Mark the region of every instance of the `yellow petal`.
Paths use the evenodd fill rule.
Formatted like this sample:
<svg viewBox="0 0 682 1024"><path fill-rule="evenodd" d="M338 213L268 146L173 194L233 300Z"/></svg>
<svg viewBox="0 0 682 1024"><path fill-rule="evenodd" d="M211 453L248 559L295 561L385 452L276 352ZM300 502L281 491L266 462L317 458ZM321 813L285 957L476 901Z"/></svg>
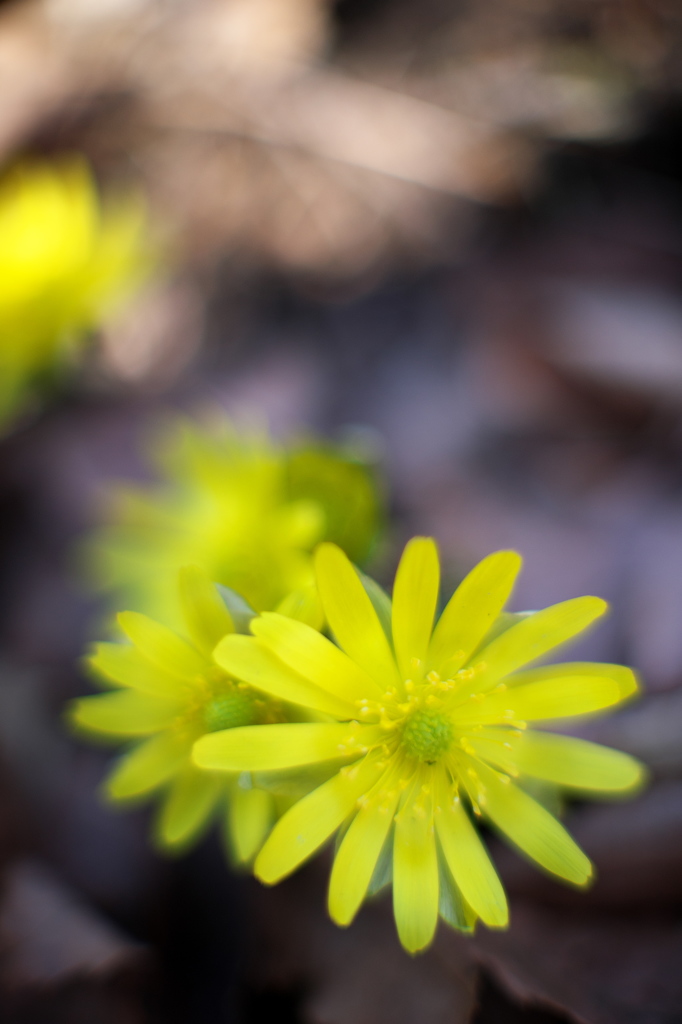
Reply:
<svg viewBox="0 0 682 1024"><path fill-rule="evenodd" d="M400 795L395 778L391 789L390 769L376 784L375 791L380 789L384 792L379 795L371 795L358 812L347 830L335 858L331 875L328 902L330 916L338 925L345 926L351 923L364 899L373 876L374 871L391 826Z"/></svg>
<svg viewBox="0 0 682 1024"><path fill-rule="evenodd" d="M118 615L118 621L123 631L131 641L149 661L171 675L183 679L192 679L206 671L206 661L195 649L171 630L142 614L133 612L123 612Z"/></svg>
<svg viewBox="0 0 682 1024"><path fill-rule="evenodd" d="M421 791L422 779L418 776L396 817L395 826L393 864L393 906L399 938L405 949L412 954L424 948L432 941L438 921L439 891L438 863L434 832L432 795Z"/></svg>
<svg viewBox="0 0 682 1024"><path fill-rule="evenodd" d="M585 885L592 875L592 864L563 827L548 811L510 781L503 781L496 772L480 762L468 759L473 776L464 771L462 777L472 800L478 804L485 815L521 850L547 870L578 885Z"/></svg>
<svg viewBox="0 0 682 1024"><path fill-rule="evenodd" d="M119 643L97 643L92 654L87 663L94 671L108 680L122 686L133 688L142 692L163 697L181 696L188 693L187 684L153 665L141 655L139 651L131 645Z"/></svg>
<svg viewBox="0 0 682 1024"><path fill-rule="evenodd" d="M191 565L180 568L178 576L179 597L184 618L190 638L200 651L209 656L217 644L226 634L234 632L234 625L230 614L205 570L196 565Z"/></svg>
<svg viewBox="0 0 682 1024"><path fill-rule="evenodd" d="M377 727L338 723L286 723L235 728L205 735L195 743L192 760L200 767L211 770L232 771L274 771L336 759L343 759L362 754L381 737Z"/></svg>
<svg viewBox="0 0 682 1024"><path fill-rule="evenodd" d="M214 659L229 675L249 683L256 688L288 702L305 706L321 713L344 719L353 718L357 713L357 708L352 704L335 696L311 683L286 665L270 650L254 637L230 635L219 644L214 653Z"/></svg>
<svg viewBox="0 0 682 1024"><path fill-rule="evenodd" d="M105 788L109 798L116 800L130 799L149 792L168 780L189 759L189 745L186 738L171 732L164 732L140 744L121 759L107 780Z"/></svg>
<svg viewBox="0 0 682 1024"><path fill-rule="evenodd" d="M317 549L315 555L315 567L318 587L327 620L341 648L367 673L384 687L394 686L399 682L396 665L389 643L369 597L364 588L357 572L343 552L333 544L323 543Z"/></svg>
<svg viewBox="0 0 682 1024"><path fill-rule="evenodd" d="M441 772L437 799L439 807L435 816L436 829L447 864L466 901L488 926L502 928L508 924L508 907L503 887L488 854L459 797L455 793L445 775Z"/></svg>
<svg viewBox="0 0 682 1024"><path fill-rule="evenodd" d="M535 613L523 619L485 647L476 656L476 664L482 666L476 679L476 689L481 690L491 689L498 680L526 664L535 660L586 629L594 620L604 614L608 607L605 601L596 597L586 596L562 602Z"/></svg>
<svg viewBox="0 0 682 1024"><path fill-rule="evenodd" d="M520 737L514 745L513 757L516 765L521 772L560 785L584 790L625 791L637 787L643 780L644 768L636 759L622 752L580 739L530 730Z"/></svg>
<svg viewBox="0 0 682 1024"><path fill-rule="evenodd" d="M436 545L432 538L416 537L407 544L397 570L393 592L392 613L392 629L394 646L398 664L404 678L409 678L415 674L414 658L424 664L429 647L440 587L440 567Z"/></svg>
<svg viewBox="0 0 682 1024"><path fill-rule="evenodd" d="M280 660L322 689L347 702L357 715L356 701L378 697L381 692L377 684L342 651L318 632L306 625L273 613L264 613L261 617L252 622L251 628L256 637L269 647Z"/></svg>
<svg viewBox="0 0 682 1024"><path fill-rule="evenodd" d="M255 788L244 788L237 782L231 787L227 810L226 822L230 845L239 861L245 863L251 861L261 847L274 820L275 814L274 800L271 794Z"/></svg>
<svg viewBox="0 0 682 1024"><path fill-rule="evenodd" d="M467 934L472 934L480 917L465 899L450 870L444 856L441 845L437 842L437 848L439 871L439 916L455 930Z"/></svg>
<svg viewBox="0 0 682 1024"><path fill-rule="evenodd" d="M557 675L553 679L529 683L489 694L483 700L454 711L458 725L465 726L476 722L537 721L568 717L592 713L620 702L620 688L610 679L604 677L574 676L561 677Z"/></svg>
<svg viewBox="0 0 682 1024"><path fill-rule="evenodd" d="M546 666L517 673L505 679L505 683L510 687L522 685L532 682L566 676L602 677L610 680L618 687L620 694L620 700L623 701L637 693L640 689L638 678L632 669L622 665L597 662L565 662L559 664Z"/></svg>
<svg viewBox="0 0 682 1024"><path fill-rule="evenodd" d="M471 571L456 590L442 614L435 628L428 657L429 667L443 674L454 673L463 665L479 645L494 623L508 599L522 564L522 558L514 551L500 551L487 556Z"/></svg>
<svg viewBox="0 0 682 1024"><path fill-rule="evenodd" d="M311 585L292 592L280 602L275 611L282 615L305 623L314 629L320 631L324 625L324 612L316 585Z"/></svg>
<svg viewBox="0 0 682 1024"><path fill-rule="evenodd" d="M184 701L164 699L130 690L125 690L96 696L86 697L76 701L71 705L70 716L75 724L88 730L122 736L138 736L149 735L166 728L172 724L184 707Z"/></svg>
<svg viewBox="0 0 682 1024"><path fill-rule="evenodd" d="M359 577L376 613L383 630L387 638L392 642L392 605L391 600L386 592L375 580L360 571Z"/></svg>
<svg viewBox="0 0 682 1024"><path fill-rule="evenodd" d="M492 765L499 767L503 771L515 777L519 772L516 762L516 745L519 741L521 734L520 730L496 725L485 728L476 727L476 731L469 734L466 738L469 753L474 753L476 757Z"/></svg>
<svg viewBox="0 0 682 1024"><path fill-rule="evenodd" d="M170 847L188 844L198 835L210 819L225 784L223 778L198 770L188 763L174 780L164 804L157 825L158 839L162 845Z"/></svg>
<svg viewBox="0 0 682 1024"><path fill-rule="evenodd" d="M273 884L292 872L321 846L355 809L358 798L372 786L383 768L377 767L378 758L370 756L358 765L342 771L294 805L275 826L255 861L254 872L261 880L269 884Z"/></svg>

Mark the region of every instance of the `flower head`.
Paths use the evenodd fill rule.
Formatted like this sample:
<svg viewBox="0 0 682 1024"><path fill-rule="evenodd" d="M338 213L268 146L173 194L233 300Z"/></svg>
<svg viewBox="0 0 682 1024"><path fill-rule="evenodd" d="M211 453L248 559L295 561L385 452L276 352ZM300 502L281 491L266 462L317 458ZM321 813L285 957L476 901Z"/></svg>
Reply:
<svg viewBox="0 0 682 1024"><path fill-rule="evenodd" d="M335 831L342 830L330 880L329 911L337 924L349 925L366 896L392 878L394 911L400 940L411 953L429 945L440 915L456 928L470 931L478 917L490 927L505 927L509 916L504 891L472 820L480 815L546 870L579 886L588 883L592 865L559 822L521 786L527 777L586 792L624 791L636 786L642 774L639 764L627 755L587 742L529 728L532 723L588 714L617 704L635 692L638 684L630 669L610 664L570 663L530 669L525 667L585 629L607 609L597 597L577 598L525 616L502 613L522 560L508 550L487 557L465 578L435 623L439 592L439 560L434 541L418 537L407 545L397 572L392 602L375 584L363 580L342 552L333 545L322 544L316 554L317 581L324 609L339 646L302 624L268 613L250 623L253 637L226 637L214 657L226 669L280 697L295 691L298 701L328 714L334 701L333 722L244 727L205 736L194 747L195 763L214 770L282 770L293 766L337 761L338 772L292 807L278 822L255 861L255 872L264 882L275 883L317 850Z"/></svg>
<svg viewBox="0 0 682 1024"><path fill-rule="evenodd" d="M192 744L204 734L236 727L290 721L293 716L290 706L229 675L212 660L212 651L218 641L234 630L245 610L233 595L231 614L215 587L198 567L184 567L178 575L186 638L141 614L129 612L119 615L119 622L130 643L99 643L89 661L91 669L114 691L77 700L71 708L71 721L81 730L105 738L132 742L132 748L123 755L106 782L106 793L112 801L127 801L162 792L162 804L157 831L160 843L167 848L188 846L216 815L221 815L231 850L238 860L248 861L257 850L272 823L275 810L272 795L255 788L249 775L203 772L191 763Z"/></svg>
<svg viewBox="0 0 682 1024"><path fill-rule="evenodd" d="M178 621L172 581L180 564L200 564L214 581L232 587L258 611L275 609L293 593L312 587L312 551L319 539L336 539L358 559L366 558L380 525L380 502L376 485L366 466L338 450L309 443L285 450L263 433L239 433L223 415L206 427L183 419L169 426L154 454L161 479L159 485L118 488L113 494L109 525L96 532L89 546L90 575L102 586L122 594L128 604L170 624Z"/></svg>
<svg viewBox="0 0 682 1024"><path fill-rule="evenodd" d="M131 197L102 207L91 173L83 160L72 159L58 163L20 164L0 182L0 425L16 414L42 380L56 374L84 342L89 331L98 326L138 284L149 268L149 247L144 243L145 215L139 199Z"/></svg>

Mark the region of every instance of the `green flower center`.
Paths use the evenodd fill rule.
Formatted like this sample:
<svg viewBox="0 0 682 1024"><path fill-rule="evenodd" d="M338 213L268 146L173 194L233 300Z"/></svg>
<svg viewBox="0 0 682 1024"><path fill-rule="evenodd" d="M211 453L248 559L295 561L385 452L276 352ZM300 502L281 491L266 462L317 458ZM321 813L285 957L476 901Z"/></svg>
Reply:
<svg viewBox="0 0 682 1024"><path fill-rule="evenodd" d="M249 725L256 723L258 710L253 695L247 692L234 691L230 693L219 695L211 699L203 708L204 724L207 731L211 732Z"/></svg>
<svg viewBox="0 0 682 1024"><path fill-rule="evenodd" d="M402 741L405 748L410 755L422 761L433 762L448 751L453 739L453 733L452 724L449 718L441 712L428 710L417 710L408 718L403 728Z"/></svg>

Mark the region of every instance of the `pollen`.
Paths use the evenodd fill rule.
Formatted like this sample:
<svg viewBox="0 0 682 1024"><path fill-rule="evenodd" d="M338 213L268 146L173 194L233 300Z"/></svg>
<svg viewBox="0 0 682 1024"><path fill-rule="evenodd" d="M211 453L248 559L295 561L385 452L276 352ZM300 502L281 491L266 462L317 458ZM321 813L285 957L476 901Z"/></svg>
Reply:
<svg viewBox="0 0 682 1024"><path fill-rule="evenodd" d="M402 733L402 743L407 753L421 761L432 762L436 760L448 751L453 741L453 730L450 718L442 712L428 709L419 709L411 714L405 723Z"/></svg>

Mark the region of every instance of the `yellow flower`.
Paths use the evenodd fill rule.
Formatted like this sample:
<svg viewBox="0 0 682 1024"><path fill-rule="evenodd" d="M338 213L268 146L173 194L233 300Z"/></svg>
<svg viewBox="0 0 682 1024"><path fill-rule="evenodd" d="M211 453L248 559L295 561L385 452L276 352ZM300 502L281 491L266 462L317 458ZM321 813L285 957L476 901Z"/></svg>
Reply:
<svg viewBox="0 0 682 1024"><path fill-rule="evenodd" d="M329 538L340 541L357 558L365 557L377 534L380 520L380 504L376 485L366 467L334 449L308 443L289 450L281 449L264 433L239 433L224 416L204 427L183 419L167 428L154 454L161 483L114 490L108 526L96 532L89 546L89 574L101 587L121 593L127 604L170 624L178 621L171 582L180 564L199 564L213 580L236 590L258 611L275 609L293 592L309 592L313 582L312 551L318 540Z"/></svg>
<svg viewBox="0 0 682 1024"><path fill-rule="evenodd" d="M471 930L478 916L489 927L505 927L509 916L504 891L472 820L470 811L490 822L520 850L550 872L581 886L591 877L593 866L557 820L513 780L517 777L543 780L587 793L624 791L637 786L642 774L639 764L627 755L585 741L528 729L527 724L592 713L617 704L637 691L637 681L630 669L616 665L577 663L530 669L524 667L583 630L607 609L597 597L580 597L528 615L505 615L502 611L522 562L516 552L502 551L485 558L461 583L434 626L439 590L439 559L434 541L417 537L407 545L397 572L392 601L374 584L367 585L338 547L324 543L316 553L317 582L326 615L339 647L303 624L267 613L250 623L254 636L228 636L216 647L215 658L225 669L283 699L295 692L297 701L329 714L330 699L338 705L333 722L244 727L203 737L194 747L195 763L209 770L281 770L297 766L336 761L339 771L287 811L274 828L255 861L255 872L263 881L275 884L314 852L338 829L342 830L330 880L329 913L339 925L349 925L366 896L392 878L394 912L401 943L412 953L431 943L439 915L459 930Z"/></svg>
<svg viewBox="0 0 682 1024"><path fill-rule="evenodd" d="M218 813L222 815L228 844L238 860L248 861L258 849L276 814L272 795L255 788L249 775L202 772L191 763L191 746L202 734L231 727L292 720L290 707L227 675L212 659L212 651L218 641L236 628L249 611L232 595L232 616L216 589L198 567L184 567L179 574L179 587L187 639L141 614L125 611L118 620L130 643L99 643L89 662L95 674L118 690L74 701L69 717L79 729L99 736L135 742L131 750L124 754L106 782L106 793L112 801L128 801L162 791L163 800L157 828L158 841L167 848L188 846Z"/></svg>
<svg viewBox="0 0 682 1024"><path fill-rule="evenodd" d="M74 158L58 163L39 163L19 165L0 182L0 426L13 417L43 380L56 375L85 341L89 331L98 326L128 295L148 270L149 251L143 244L145 217L140 200L132 197L102 207L90 171L83 160Z"/></svg>

